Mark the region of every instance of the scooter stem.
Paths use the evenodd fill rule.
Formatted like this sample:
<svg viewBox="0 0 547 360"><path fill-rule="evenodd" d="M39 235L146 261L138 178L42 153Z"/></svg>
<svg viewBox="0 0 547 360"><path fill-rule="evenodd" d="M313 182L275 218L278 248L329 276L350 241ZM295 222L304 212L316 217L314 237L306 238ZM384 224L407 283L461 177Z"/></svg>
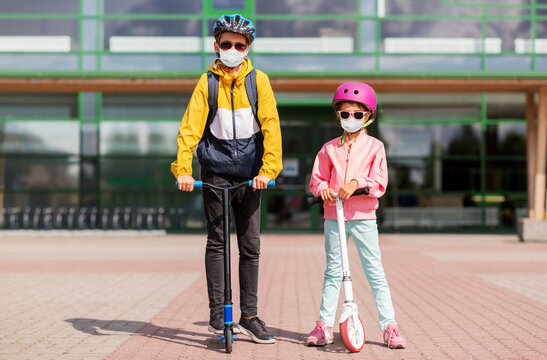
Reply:
<svg viewBox="0 0 547 360"><path fill-rule="evenodd" d="M347 239L346 235L344 214L343 207L343 201L336 193L336 206L337 218L339 237L341 256L342 262L342 282L344 289L345 303L354 302L352 287L349 265L347 245Z"/></svg>

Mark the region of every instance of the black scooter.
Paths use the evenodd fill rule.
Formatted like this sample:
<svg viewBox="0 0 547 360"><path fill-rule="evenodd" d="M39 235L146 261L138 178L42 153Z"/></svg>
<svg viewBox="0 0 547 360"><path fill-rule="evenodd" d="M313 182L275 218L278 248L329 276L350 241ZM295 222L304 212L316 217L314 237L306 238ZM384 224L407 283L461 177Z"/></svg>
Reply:
<svg viewBox="0 0 547 360"><path fill-rule="evenodd" d="M231 279L230 245L230 213L229 209L230 201L230 191L243 186L252 186L252 180L247 181L228 187L221 187L208 183L200 181L194 181L194 188L201 188L206 187L213 190L213 191L218 197L220 191L222 195L223 215L224 260L224 273L225 277L224 302L224 330L223 335L219 336L226 349L226 353L232 353L232 344L234 339L233 316L232 300ZM275 186L275 180L272 180L266 185L271 186Z"/></svg>

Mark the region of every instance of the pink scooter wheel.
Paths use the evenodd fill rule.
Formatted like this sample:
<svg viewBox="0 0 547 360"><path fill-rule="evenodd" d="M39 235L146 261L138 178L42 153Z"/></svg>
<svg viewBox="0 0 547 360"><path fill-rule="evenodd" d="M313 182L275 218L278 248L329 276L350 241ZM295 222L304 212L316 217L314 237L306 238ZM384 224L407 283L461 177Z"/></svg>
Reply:
<svg viewBox="0 0 547 360"><path fill-rule="evenodd" d="M340 324L340 335L343 343L346 348L351 352L358 352L362 350L365 344L365 332L364 327L359 316L358 319L358 323L355 322L353 316L349 316L344 322Z"/></svg>

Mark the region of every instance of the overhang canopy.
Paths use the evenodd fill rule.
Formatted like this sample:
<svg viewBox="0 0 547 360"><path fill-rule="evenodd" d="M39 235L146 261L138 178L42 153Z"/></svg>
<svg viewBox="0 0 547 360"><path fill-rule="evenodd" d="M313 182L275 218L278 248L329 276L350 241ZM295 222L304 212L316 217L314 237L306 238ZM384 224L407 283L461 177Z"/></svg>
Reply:
<svg viewBox="0 0 547 360"><path fill-rule="evenodd" d="M477 92L519 92L538 91L542 87L547 86L547 78L523 79L485 78L487 79L473 78L360 78L341 77L337 78L281 78L271 77L270 81L274 91L289 92L332 92L342 83L348 81L360 81L369 84L379 93L409 92L413 93L454 92L462 93ZM0 78L0 92L38 93L43 92L67 93L85 91L124 93L159 93L192 92L198 80L197 78L66 78Z"/></svg>

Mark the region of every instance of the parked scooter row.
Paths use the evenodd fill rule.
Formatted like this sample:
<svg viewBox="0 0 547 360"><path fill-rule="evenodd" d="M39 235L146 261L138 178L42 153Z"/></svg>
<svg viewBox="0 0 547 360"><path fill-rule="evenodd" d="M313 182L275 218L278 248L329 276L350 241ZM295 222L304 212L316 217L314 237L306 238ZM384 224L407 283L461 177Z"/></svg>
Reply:
<svg viewBox="0 0 547 360"><path fill-rule="evenodd" d="M86 230L90 229L113 230L159 230L181 224L184 218L184 210L179 208L166 209L162 208L131 208L127 207L103 208L87 207L77 208L73 207L45 208L14 208L2 208L0 214L0 229L11 230L31 229L36 230L52 230L56 229L71 230Z"/></svg>

